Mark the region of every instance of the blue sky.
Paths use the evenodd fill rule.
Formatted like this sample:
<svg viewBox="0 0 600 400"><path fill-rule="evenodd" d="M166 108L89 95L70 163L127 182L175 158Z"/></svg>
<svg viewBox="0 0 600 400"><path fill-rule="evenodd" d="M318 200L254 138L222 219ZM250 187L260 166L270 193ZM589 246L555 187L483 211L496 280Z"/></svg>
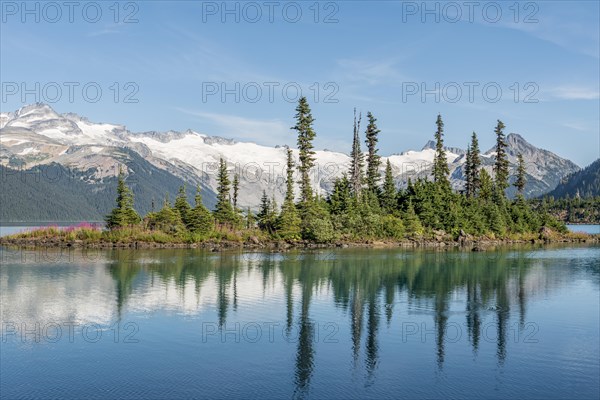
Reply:
<svg viewBox="0 0 600 400"><path fill-rule="evenodd" d="M293 119L297 87L309 98L316 121L317 147L349 152L353 108L374 113L382 130L380 142L382 155L420 148L433 136L436 114L442 113L446 127L446 145L465 147L473 130L477 132L484 150L492 146L495 121L501 118L509 132L518 132L533 144L555 152L584 166L600 156L600 50L599 1L582 1L480 2L472 9L468 2L345 1L341 2L227 2L157 1L121 2L117 10L113 2L78 2L72 9L60 1L49 7L46 3L20 2L2 2L1 51L2 111L12 111L37 100L51 104L58 112L76 112L98 122L122 123L133 131L186 129L265 144L294 144ZM97 87L103 91L101 96L94 95ZM69 84L74 89L69 99Z"/></svg>

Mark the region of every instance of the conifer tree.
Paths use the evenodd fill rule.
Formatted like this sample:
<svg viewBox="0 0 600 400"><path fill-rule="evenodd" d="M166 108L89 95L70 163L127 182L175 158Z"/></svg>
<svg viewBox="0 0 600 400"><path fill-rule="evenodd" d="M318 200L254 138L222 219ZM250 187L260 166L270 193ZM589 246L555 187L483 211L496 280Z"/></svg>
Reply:
<svg viewBox="0 0 600 400"><path fill-rule="evenodd" d="M517 177L515 182L514 185L517 189L519 195L522 195L526 182L526 171L524 159L521 153L519 153L518 156Z"/></svg>
<svg viewBox="0 0 600 400"><path fill-rule="evenodd" d="M258 224L260 229L267 230L268 228L268 218L271 207L270 200L264 189L261 199L261 203L257 215Z"/></svg>
<svg viewBox="0 0 600 400"><path fill-rule="evenodd" d="M199 234L208 234L212 229L214 225L214 220L210 212L204 205L202 199L200 186L198 185L196 190L195 201L195 206L189 211L188 216L188 228L191 232Z"/></svg>
<svg viewBox="0 0 600 400"><path fill-rule="evenodd" d="M155 217L156 219L155 224L164 232L172 234L176 234L182 231L184 227L178 210L171 206L168 193L167 193L164 200L162 209L157 212Z"/></svg>
<svg viewBox="0 0 600 400"><path fill-rule="evenodd" d="M234 215L230 199L230 181L227 169L227 165L223 158L220 158L218 175L217 198L217 202L214 214L216 220L220 223L232 223L234 220Z"/></svg>
<svg viewBox="0 0 600 400"><path fill-rule="evenodd" d="M467 197L472 197L473 195L472 168L472 164L471 166L472 158L471 147L472 146L468 145L465 160L464 174L465 176L465 193Z"/></svg>
<svg viewBox="0 0 600 400"><path fill-rule="evenodd" d="M233 206L234 210L237 210L238 197L239 191L239 177L237 173L234 175L233 184Z"/></svg>
<svg viewBox="0 0 600 400"><path fill-rule="evenodd" d="M396 202L396 190L392 172L392 166L388 158L386 165L384 181L383 188L381 196L381 205L385 211L390 212L395 208Z"/></svg>
<svg viewBox="0 0 600 400"><path fill-rule="evenodd" d="M277 205L274 196L270 200L267 196L266 191L263 191L259 213L257 215L258 222L259 228L268 232L269 233L274 233L277 223Z"/></svg>
<svg viewBox="0 0 600 400"><path fill-rule="evenodd" d="M499 119L495 129L496 139L496 158L494 167L495 181L495 194L500 198L504 198L506 189L509 185L508 181L509 175L509 164L506 151L507 145L505 138L504 131L505 126Z"/></svg>
<svg viewBox="0 0 600 400"><path fill-rule="evenodd" d="M328 201L331 214L336 215L342 214L347 211L350 205L350 200L351 196L350 191L350 183L348 179L346 174L344 173L341 178L336 178L334 182L334 187L329 197Z"/></svg>
<svg viewBox="0 0 600 400"><path fill-rule="evenodd" d="M313 141L316 135L313 129L312 125L314 121L307 99L303 96L299 100L298 106L296 108L296 125L290 128L297 131L297 143L299 151L299 156L300 164L298 167L300 174L300 184L301 194L300 199L302 204L305 205L312 200L313 196L310 180L310 170L314 165L315 159L314 157L315 153L313 149Z"/></svg>
<svg viewBox="0 0 600 400"><path fill-rule="evenodd" d="M286 193L279 217L277 219L276 229L281 237L285 239L295 240L300 239L301 227L301 221L294 203L293 172L294 167L293 154L291 149L287 149L286 189ZM267 196L265 192L263 196Z"/></svg>
<svg viewBox="0 0 600 400"><path fill-rule="evenodd" d="M286 187L285 202L293 204L295 196L294 193L294 183L293 178L294 166L293 154L292 150L288 148L287 151L286 174Z"/></svg>
<svg viewBox="0 0 600 400"><path fill-rule="evenodd" d="M477 136L474 131L472 134L470 148L471 152L470 157L470 168L472 191L472 196L476 196L480 188L480 170L481 166L480 151Z"/></svg>
<svg viewBox="0 0 600 400"><path fill-rule="evenodd" d="M181 218L183 223L187 226L189 222L188 215L189 211L191 210L191 206L189 204L187 200L186 190L185 185L180 186L180 187L174 203L174 208L177 209Z"/></svg>
<svg viewBox="0 0 600 400"><path fill-rule="evenodd" d="M139 223L141 219L134 208L134 200L133 193L126 184L123 171L121 167L119 167L117 190L117 200L116 198L117 207L112 210L110 214L105 217L105 220L108 228L111 229L133 225Z"/></svg>
<svg viewBox="0 0 600 400"><path fill-rule="evenodd" d="M490 201L493 193L493 184L492 179L487 170L481 168L480 175L480 186L479 197L486 201Z"/></svg>
<svg viewBox="0 0 600 400"><path fill-rule="evenodd" d="M359 197L362 188L363 178L363 170L364 164L363 155L360 146L359 132L360 130L361 116L359 113L358 122L356 116L356 109L354 109L353 139L352 149L350 154L351 162L349 173L352 192L355 197Z"/></svg>
<svg viewBox="0 0 600 400"><path fill-rule="evenodd" d="M434 182L438 184L438 187L446 188L450 187L448 179L449 173L449 168L443 142L443 132L444 124L441 115L438 114L436 122L437 129L435 134L436 146L433 169Z"/></svg>
<svg viewBox="0 0 600 400"><path fill-rule="evenodd" d="M367 174L366 179L367 187L372 193L377 193L379 189L379 184L380 176L379 169L381 162L380 156L376 153L378 152L377 146L379 130L376 124L377 120L370 111L367 113L368 123L366 130L366 138L365 142L368 148L367 159Z"/></svg>
<svg viewBox="0 0 600 400"><path fill-rule="evenodd" d="M407 233L419 235L423 233L423 228L420 220L415 211L413 206L412 201L409 200L406 211L403 215L404 226Z"/></svg>

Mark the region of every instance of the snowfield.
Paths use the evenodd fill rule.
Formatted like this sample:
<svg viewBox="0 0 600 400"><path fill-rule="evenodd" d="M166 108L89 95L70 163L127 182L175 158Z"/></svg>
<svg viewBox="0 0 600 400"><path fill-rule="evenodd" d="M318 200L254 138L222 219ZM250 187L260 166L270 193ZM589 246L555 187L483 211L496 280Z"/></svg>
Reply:
<svg viewBox="0 0 600 400"><path fill-rule="evenodd" d="M254 207L259 203L263 190L281 204L285 191L286 147L269 147L250 142L241 142L203 134L189 130L184 132L130 132L122 125L92 122L73 113L59 114L47 105L38 103L24 107L13 113L2 113L0 117L2 157L1 162L7 166L10 159L19 158L27 168L42 163L56 162L73 167L89 168L95 161L106 169L111 162L116 165L121 162L122 148L127 148L138 153L156 167L163 169L187 181L203 181L213 192L217 189L216 168L220 158L225 159L232 174L238 174L240 179L239 205ZM580 169L576 165L548 151L536 148L516 134L507 135L509 161L515 166L517 153L523 153L531 180L539 180L539 188L554 188L563 176ZM381 174L389 158L396 183L400 187L406 184L408 178L429 177L434 158L435 151L430 141L419 151L412 150L382 158ZM322 196L332 189L334 180L348 171L350 160L348 155L340 152L317 150L315 156L315 167L311 173L313 185ZM463 188L464 149L448 148L447 153L452 185L457 189ZM493 162L495 152L491 149L482 155L482 163L488 170ZM294 157L298 158L298 151L293 149ZM117 171L116 166L109 171Z"/></svg>

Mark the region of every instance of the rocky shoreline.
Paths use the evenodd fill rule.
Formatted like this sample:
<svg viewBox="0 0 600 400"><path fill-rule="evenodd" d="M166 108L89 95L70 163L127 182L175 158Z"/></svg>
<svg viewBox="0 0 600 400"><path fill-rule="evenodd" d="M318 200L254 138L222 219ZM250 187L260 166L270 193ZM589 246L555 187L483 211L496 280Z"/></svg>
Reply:
<svg viewBox="0 0 600 400"><path fill-rule="evenodd" d="M506 245L525 244L580 243L600 243L600 235L545 235L541 233L538 239L504 239L474 238L467 236L462 236L455 240L445 237L437 237L433 239L377 240L349 241L345 240L328 243L316 243L303 241L291 242L272 240L266 241L253 237L246 241L211 240L195 243L165 243L138 241L126 242L92 241L76 240L68 241L61 238L50 238L4 237L0 238L0 245L4 246L34 248L38 247L47 248L83 248L106 249L158 249L162 248L173 249L190 249L197 248L215 251L230 249L282 251L298 249L357 248L391 248L395 247L408 248L458 248L475 251L485 251L487 248Z"/></svg>

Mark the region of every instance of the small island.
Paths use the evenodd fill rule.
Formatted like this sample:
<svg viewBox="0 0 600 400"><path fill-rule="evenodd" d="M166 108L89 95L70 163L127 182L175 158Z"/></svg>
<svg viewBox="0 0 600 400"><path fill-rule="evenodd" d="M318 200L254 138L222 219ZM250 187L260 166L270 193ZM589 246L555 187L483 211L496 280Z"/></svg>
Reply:
<svg viewBox="0 0 600 400"><path fill-rule="evenodd" d="M441 115L436 118L435 145L432 179L409 180L406 188L397 190L389 160L382 177L379 173L381 162L377 147L379 130L374 115L367 112L366 153L362 153L360 134L361 116L354 113L353 138L350 167L346 174L335 180L332 191L325 199L316 194L311 186L310 172L315 166L313 144L316 134L312 126L314 120L307 100L303 96L297 105L293 129L297 134L299 160L295 160L292 150L287 149L286 184L285 198L281 206L264 191L258 212L238 207L239 175L230 176L225 159L219 159L217 203L212 212L203 204L199 186L192 207L182 186L172 205L167 195L160 209L141 216L135 211L133 194L127 185L125 173L119 169L116 206L105 219L106 227L82 224L64 229L48 227L0 238L2 245L66 247L206 247L215 250L226 247L287 249L292 247L359 246L458 246L475 250L483 249L488 244L568 242L599 242L599 235L571 233L549 208L547 201L527 201L522 194L526 181L525 164L519 153L517 170L511 175L506 149L505 126L499 119L495 127L496 151L492 174L482 167L477 134L473 131L465 158L466 184L464 190L454 191L450 184L448 163L443 141L444 125ZM514 199L507 198L506 190L511 184L518 192ZM294 191L299 183L299 197Z"/></svg>

